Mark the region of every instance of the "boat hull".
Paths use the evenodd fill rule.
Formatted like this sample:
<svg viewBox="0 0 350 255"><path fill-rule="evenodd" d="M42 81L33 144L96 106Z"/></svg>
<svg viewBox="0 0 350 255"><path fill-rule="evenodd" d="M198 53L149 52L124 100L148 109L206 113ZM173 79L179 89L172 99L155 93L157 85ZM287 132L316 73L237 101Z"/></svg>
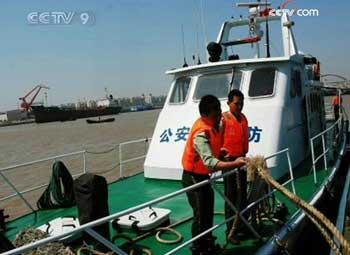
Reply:
<svg viewBox="0 0 350 255"><path fill-rule="evenodd" d="M275 233L274 237L257 251L256 254L261 255L299 254L319 254L323 253L328 254L329 246L320 232L317 228L301 210L296 214L279 231ZM346 136L342 148L343 153L339 155L336 163L328 179L318 193L313 198L310 203L311 204L320 211L330 220L334 223L336 222L337 210L340 200L344 186L349 164L349 152L345 152L346 142L348 135L347 131L343 131ZM348 131L348 121L344 129Z"/></svg>
<svg viewBox="0 0 350 255"><path fill-rule="evenodd" d="M33 107L32 111L35 118L35 123L42 123L60 121L69 121L84 118L94 117L108 115L115 115L121 112L121 107L118 106L116 107L111 107L91 109L83 109L79 110L73 109L67 109L56 107L49 107L37 106Z"/></svg>
<svg viewBox="0 0 350 255"><path fill-rule="evenodd" d="M108 118L106 119L96 120L92 120L88 119L85 121L89 124L96 124L103 123L114 122L115 120L115 118Z"/></svg>

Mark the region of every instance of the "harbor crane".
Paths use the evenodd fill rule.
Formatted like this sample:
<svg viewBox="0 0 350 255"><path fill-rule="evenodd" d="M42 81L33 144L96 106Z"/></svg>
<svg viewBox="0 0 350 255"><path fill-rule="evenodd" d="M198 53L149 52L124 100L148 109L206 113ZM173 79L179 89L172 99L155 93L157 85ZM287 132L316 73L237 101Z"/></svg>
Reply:
<svg viewBox="0 0 350 255"><path fill-rule="evenodd" d="M22 110L27 112L30 111L32 105L34 101L39 93L41 89L49 89L49 87L41 84L40 84L36 86L24 96L19 98L19 100L22 100L21 106L20 104ZM30 97L32 94L32 99L31 97L30 101L27 101L28 97Z"/></svg>

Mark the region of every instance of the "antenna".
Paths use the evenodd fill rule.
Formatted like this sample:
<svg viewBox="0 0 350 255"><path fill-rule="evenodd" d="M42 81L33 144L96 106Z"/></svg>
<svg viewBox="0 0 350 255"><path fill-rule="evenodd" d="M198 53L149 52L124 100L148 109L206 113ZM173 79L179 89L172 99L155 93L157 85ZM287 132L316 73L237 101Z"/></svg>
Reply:
<svg viewBox="0 0 350 255"><path fill-rule="evenodd" d="M197 56L197 63L194 64L200 65L201 63L200 58L200 54L199 37L199 26L197 22L196 22L195 26L196 30L196 38L195 47L196 51L195 53ZM200 23L201 25L201 21L200 10L197 11L196 4L196 0L194 0L194 16L198 16L199 25Z"/></svg>
<svg viewBox="0 0 350 255"><path fill-rule="evenodd" d="M235 75L235 67L233 67L232 70L232 74L230 84L230 91L233 90Z"/></svg>
<svg viewBox="0 0 350 255"><path fill-rule="evenodd" d="M196 26L196 43L197 59L197 64L199 65L201 64L200 57L199 42L198 26Z"/></svg>
<svg viewBox="0 0 350 255"><path fill-rule="evenodd" d="M266 17L265 21L266 27L266 57L269 58L270 58L271 54L270 56L270 50L269 35L269 26L268 17L269 15L264 16ZM265 7L267 11L268 8L268 4L267 0L265 0Z"/></svg>
<svg viewBox="0 0 350 255"><path fill-rule="evenodd" d="M183 24L181 25L182 39L183 52L184 62L183 67L188 67L188 65L186 61L185 47L185 43L184 34Z"/></svg>
<svg viewBox="0 0 350 255"><path fill-rule="evenodd" d="M203 5L202 0L198 0L200 1L200 21L202 28L204 36L205 44L206 47L208 44L208 38L205 26L204 18ZM207 59L209 59L209 55L207 51L206 50Z"/></svg>

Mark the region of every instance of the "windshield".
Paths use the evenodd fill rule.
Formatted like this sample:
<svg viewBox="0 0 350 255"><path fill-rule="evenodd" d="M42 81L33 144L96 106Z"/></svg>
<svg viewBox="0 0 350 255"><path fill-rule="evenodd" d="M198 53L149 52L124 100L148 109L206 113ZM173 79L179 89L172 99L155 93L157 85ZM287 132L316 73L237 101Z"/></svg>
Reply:
<svg viewBox="0 0 350 255"><path fill-rule="evenodd" d="M174 85L173 88L170 99L169 103L182 103L186 100L190 84L191 78L189 77L183 77L176 80Z"/></svg>
<svg viewBox="0 0 350 255"><path fill-rule="evenodd" d="M209 94L214 95L219 98L226 98L229 92L230 88L231 81L232 81L232 89L240 89L241 80L242 76L242 72L240 71L233 72L235 73L229 72L225 73L213 74L200 76L198 80L194 96L194 100L198 100L205 95ZM233 82L232 80L233 76Z"/></svg>

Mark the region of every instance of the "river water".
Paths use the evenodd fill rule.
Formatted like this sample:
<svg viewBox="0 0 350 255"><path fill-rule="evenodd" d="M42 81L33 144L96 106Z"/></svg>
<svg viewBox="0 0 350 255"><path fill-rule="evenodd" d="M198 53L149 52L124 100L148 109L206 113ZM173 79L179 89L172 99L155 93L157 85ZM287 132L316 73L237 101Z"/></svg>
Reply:
<svg viewBox="0 0 350 255"><path fill-rule="evenodd" d="M80 119L75 121L46 123L4 127L0 128L0 168L32 161L63 154L84 150L91 152L85 155L87 171L105 176L110 183L120 177L119 158L119 150L113 146L127 141L152 137L153 132L160 110L124 113L114 116L116 120L110 123L87 124L85 119ZM4 173L7 178L21 191L40 185L47 184L51 178L53 160L29 166L20 167ZM0 202L0 208L5 208L12 218L29 211L17 197L4 202ZM123 160L144 155L149 143L141 142L123 146ZM61 159L73 175L81 173L84 167L83 155L81 154ZM143 159L125 164L123 168L123 177L142 171ZM0 177L0 198L11 195L13 191ZM34 208L37 200L45 188L25 194Z"/></svg>

